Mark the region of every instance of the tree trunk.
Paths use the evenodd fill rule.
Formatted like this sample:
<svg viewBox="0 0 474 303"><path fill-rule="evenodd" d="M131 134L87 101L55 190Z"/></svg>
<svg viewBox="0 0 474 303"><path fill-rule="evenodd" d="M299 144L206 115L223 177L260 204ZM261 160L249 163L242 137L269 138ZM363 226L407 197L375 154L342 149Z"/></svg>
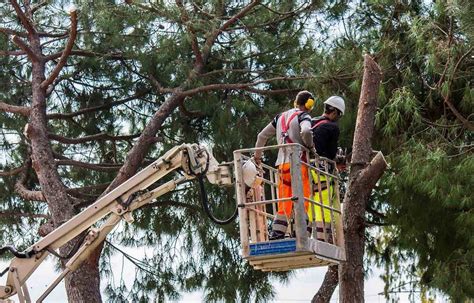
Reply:
<svg viewBox="0 0 474 303"><path fill-rule="evenodd" d="M66 276L65 280L65 284L67 292L68 302L85 302L96 303L101 302L100 284L99 261L103 245L102 243L76 270Z"/></svg>
<svg viewBox="0 0 474 303"><path fill-rule="evenodd" d="M329 266L328 271L326 272L324 280L321 286L316 294L313 298L311 302L314 303L326 303L330 302L330 300L334 291L337 286L338 282L338 265L331 265L333 266Z"/></svg>
<svg viewBox="0 0 474 303"><path fill-rule="evenodd" d="M32 166L36 173L44 196L47 201L49 211L50 211L54 226L56 228L74 216L75 212L73 202L67 194L66 187L62 182L56 166L48 135L46 111L46 88L40 87L45 79L45 63L42 58L39 36L31 34L29 38L30 44L33 51L40 60L32 62L32 103L29 121L26 132L31 144L31 150ZM98 265L99 255L94 254L75 271L66 278L66 288L69 302L101 302ZM60 252L64 255L68 254L78 239L74 239L60 249Z"/></svg>
<svg viewBox="0 0 474 303"><path fill-rule="evenodd" d="M364 74L359 104L353 144L353 150L348 189L344 199L344 224L346 261L341 263L340 270L341 302L364 302L364 272L363 268L365 221L365 206L371 191L379 177L383 174L386 164L380 152L368 166L372 153L371 140L374 130L375 115L377 107L377 94L382 75L379 67L370 56L364 55Z"/></svg>

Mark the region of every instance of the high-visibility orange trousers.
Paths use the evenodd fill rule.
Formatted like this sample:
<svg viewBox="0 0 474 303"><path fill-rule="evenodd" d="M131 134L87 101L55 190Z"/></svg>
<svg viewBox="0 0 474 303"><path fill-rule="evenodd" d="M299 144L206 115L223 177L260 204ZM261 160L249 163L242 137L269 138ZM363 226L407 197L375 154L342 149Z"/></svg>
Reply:
<svg viewBox="0 0 474 303"><path fill-rule="evenodd" d="M280 198L292 198L291 178L290 167L290 163L283 163L278 166L279 173L278 196ZM310 186L309 181L308 168L303 165L301 171L302 175L303 189L304 197L310 197ZM290 216L292 211L293 206L293 202L290 200L286 201L278 202L278 214L283 215ZM305 201L304 204L305 211L307 214L308 206L309 202Z"/></svg>

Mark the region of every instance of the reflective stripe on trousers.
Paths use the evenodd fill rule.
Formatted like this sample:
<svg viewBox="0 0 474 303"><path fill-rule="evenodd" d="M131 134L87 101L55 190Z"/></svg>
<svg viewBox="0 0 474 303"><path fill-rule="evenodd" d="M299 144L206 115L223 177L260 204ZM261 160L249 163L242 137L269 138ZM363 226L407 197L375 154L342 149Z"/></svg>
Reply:
<svg viewBox="0 0 474 303"><path fill-rule="evenodd" d="M314 191L311 197L312 201L320 202L320 197L322 197L322 204L326 206L331 206L330 203L329 194L331 194L333 203L335 198L334 186L330 183L329 190L327 187L326 176L319 174L321 185L321 195L319 194L318 189L318 177L316 171L311 171L313 182L313 189ZM308 216L310 221L323 222L322 216L324 213L324 222L329 223L331 220L331 213L328 208L324 208L323 214L321 213L321 205L311 204L308 211ZM338 214L333 212L334 220ZM312 213L315 212L315 215Z"/></svg>

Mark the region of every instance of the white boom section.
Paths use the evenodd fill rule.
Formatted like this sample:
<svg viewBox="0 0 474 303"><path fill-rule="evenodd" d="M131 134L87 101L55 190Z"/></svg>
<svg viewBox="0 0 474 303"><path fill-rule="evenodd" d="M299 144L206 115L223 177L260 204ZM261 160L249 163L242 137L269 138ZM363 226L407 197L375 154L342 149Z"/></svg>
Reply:
<svg viewBox="0 0 474 303"><path fill-rule="evenodd" d="M109 232L120 222L122 218L129 222L133 221L132 212L162 195L173 190L181 183L195 178L197 174L204 174L211 183L219 185L232 185L232 174L230 166L226 164L219 165L213 156L205 147L194 144L184 144L173 148L167 152L161 157L109 193L99 199L94 203L30 247L25 252L31 252L31 258L14 258L10 263L6 286L0 286L0 303L5 299L17 293L20 302L31 302L26 285L26 281L47 256L86 230L90 229L82 245L74 255L70 258L63 271L36 302L41 302L68 273L75 270L106 237ZM168 174L178 169L182 169L184 173L183 177L171 180L149 191L142 192ZM99 228L91 228L96 222L107 216L105 223Z"/></svg>

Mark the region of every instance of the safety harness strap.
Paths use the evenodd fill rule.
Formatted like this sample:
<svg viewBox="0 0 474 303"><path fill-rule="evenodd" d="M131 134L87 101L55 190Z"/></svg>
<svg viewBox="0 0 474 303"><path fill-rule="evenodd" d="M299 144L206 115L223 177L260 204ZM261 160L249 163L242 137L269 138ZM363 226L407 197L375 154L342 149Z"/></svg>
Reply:
<svg viewBox="0 0 474 303"><path fill-rule="evenodd" d="M317 121L316 124L311 127L311 129L314 129L318 127L323 124L330 122L332 121L326 118L324 118L322 119Z"/></svg>
<svg viewBox="0 0 474 303"><path fill-rule="evenodd" d="M288 122L286 122L286 115L284 114L281 115L282 123L281 122L282 134L283 142L284 144L289 143L293 143L293 142L289 136L288 131L291 121L303 111L295 111L290 117L288 120Z"/></svg>

